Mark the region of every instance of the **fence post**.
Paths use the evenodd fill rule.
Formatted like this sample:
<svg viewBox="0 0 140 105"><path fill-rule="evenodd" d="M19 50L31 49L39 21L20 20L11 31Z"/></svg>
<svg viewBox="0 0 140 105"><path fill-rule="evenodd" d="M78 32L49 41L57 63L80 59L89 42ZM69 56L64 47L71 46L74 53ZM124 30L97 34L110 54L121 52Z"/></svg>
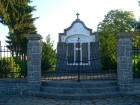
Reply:
<svg viewBox="0 0 140 105"><path fill-rule="evenodd" d="M132 65L132 42L130 38L132 37L132 34L127 34L123 33L125 34L118 34L117 49L117 66L118 82L120 92L127 93L132 93L133 91L133 86L132 88L133 84L132 86L133 80Z"/></svg>
<svg viewBox="0 0 140 105"><path fill-rule="evenodd" d="M28 58L27 63L27 81L29 88L29 89L34 90L38 90L40 89L41 81L41 53L42 51L41 46L41 42L42 36L38 34L31 34L27 36L28 41L27 46L27 60Z"/></svg>

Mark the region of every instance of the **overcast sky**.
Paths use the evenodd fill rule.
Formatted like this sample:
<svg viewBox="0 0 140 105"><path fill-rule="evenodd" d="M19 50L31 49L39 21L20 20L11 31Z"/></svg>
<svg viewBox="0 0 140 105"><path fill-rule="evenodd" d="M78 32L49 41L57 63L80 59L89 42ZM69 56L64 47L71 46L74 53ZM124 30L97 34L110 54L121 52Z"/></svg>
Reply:
<svg viewBox="0 0 140 105"><path fill-rule="evenodd" d="M38 34L41 34L45 40L45 37L49 34L51 35L51 39L55 41L55 47L58 40L58 33L63 33L64 29L69 27L71 24L76 18L76 13L79 12L80 16L79 15L80 20L82 20L88 28L91 28L94 32L95 30L96 32L98 23L102 21L104 18L104 17L110 10L119 9L130 11L133 11L135 15L135 16L137 19L140 15L140 8L138 5L138 1L136 0L31 0L34 1L30 4L33 6L37 6L36 9L38 9L34 12L33 13L33 17L38 17L40 18L35 21L35 25L37 29ZM8 30L6 26L0 25L0 36L2 43L3 44L4 44L6 39L5 36L8 35Z"/></svg>

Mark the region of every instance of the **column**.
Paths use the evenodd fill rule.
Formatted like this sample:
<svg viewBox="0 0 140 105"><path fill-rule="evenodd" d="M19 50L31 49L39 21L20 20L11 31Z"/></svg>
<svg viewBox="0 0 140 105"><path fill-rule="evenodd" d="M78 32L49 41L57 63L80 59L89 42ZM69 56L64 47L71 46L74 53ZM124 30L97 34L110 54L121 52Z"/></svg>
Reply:
<svg viewBox="0 0 140 105"><path fill-rule="evenodd" d="M132 42L130 38L132 37L132 34L120 34L118 35L117 48L117 67L118 79L118 83L120 92L129 93L131 93L133 90L132 86L133 80L132 65Z"/></svg>
<svg viewBox="0 0 140 105"><path fill-rule="evenodd" d="M34 90L39 90L41 85L41 51L42 53L41 44L41 39L42 39L41 35L37 34L31 34L27 36L28 41L27 46L27 81L29 88L29 89Z"/></svg>

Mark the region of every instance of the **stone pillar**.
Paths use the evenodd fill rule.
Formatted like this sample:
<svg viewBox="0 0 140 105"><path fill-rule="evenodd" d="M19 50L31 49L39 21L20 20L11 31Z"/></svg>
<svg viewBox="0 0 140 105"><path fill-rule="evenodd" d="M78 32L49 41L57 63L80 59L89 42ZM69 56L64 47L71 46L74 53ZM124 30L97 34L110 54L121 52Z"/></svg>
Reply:
<svg viewBox="0 0 140 105"><path fill-rule="evenodd" d="M41 35L37 34L31 34L27 36L28 41L27 46L27 60L28 58L27 63L27 80L29 88L29 89L33 90L37 90L36 91L40 89L41 83L41 55L42 51L41 46L41 39L42 39Z"/></svg>
<svg viewBox="0 0 140 105"><path fill-rule="evenodd" d="M118 79L118 83L120 91L121 92L127 93L131 93L133 88L132 87L133 78L132 67L132 42L130 38L131 36L132 38L132 34L120 34L118 35L117 50L117 67Z"/></svg>

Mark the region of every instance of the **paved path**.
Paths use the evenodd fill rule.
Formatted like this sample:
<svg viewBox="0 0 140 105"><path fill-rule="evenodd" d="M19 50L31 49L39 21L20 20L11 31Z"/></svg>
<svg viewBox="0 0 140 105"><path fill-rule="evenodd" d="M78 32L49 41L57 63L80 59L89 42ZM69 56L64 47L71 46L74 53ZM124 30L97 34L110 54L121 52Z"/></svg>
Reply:
<svg viewBox="0 0 140 105"><path fill-rule="evenodd" d="M126 96L122 97L108 98L101 99L85 100L65 100L49 99L42 98L27 96L0 96L0 105L140 105L140 95L138 96Z"/></svg>

